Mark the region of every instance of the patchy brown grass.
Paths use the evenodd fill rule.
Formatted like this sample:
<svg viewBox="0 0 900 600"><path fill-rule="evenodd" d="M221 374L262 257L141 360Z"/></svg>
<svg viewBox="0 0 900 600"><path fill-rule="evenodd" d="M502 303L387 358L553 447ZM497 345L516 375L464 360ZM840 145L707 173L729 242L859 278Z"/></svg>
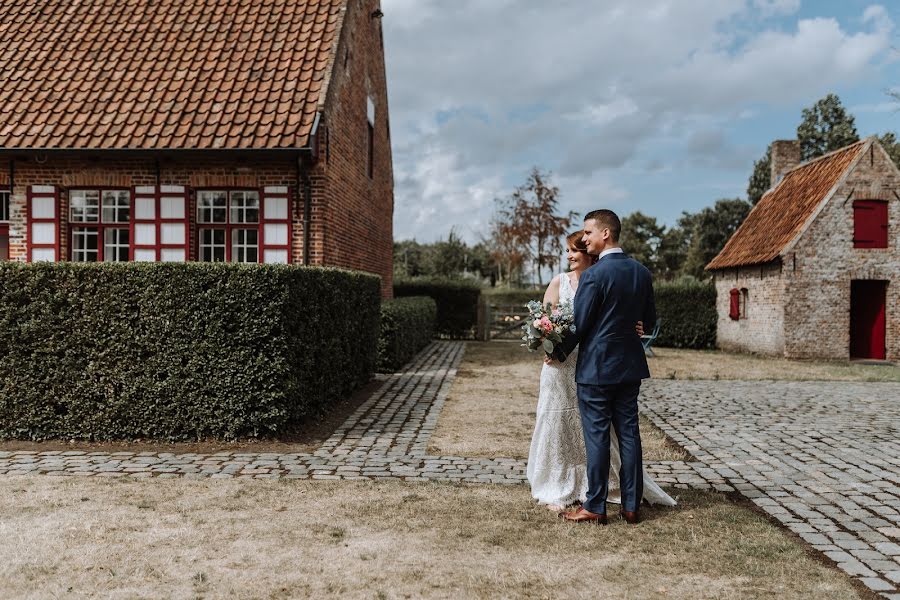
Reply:
<svg viewBox="0 0 900 600"><path fill-rule="evenodd" d="M798 543L760 517L716 494L682 493L678 509L650 509L643 524L630 528L617 519L607 528L567 524L533 503L526 487L468 486L437 484L342 482L58 479L42 477L0 478L0 587L3 597L24 598L324 598L658 598L686 599L709 598L847 599L860 597L847 577L813 560Z"/></svg>
<svg viewBox="0 0 900 600"><path fill-rule="evenodd" d="M536 415L542 354L529 352L516 343L507 342L473 343L468 344L455 381L442 411L437 428L431 441L431 450L436 453L455 456L527 458ZM685 460L689 457L683 450L669 442L665 435L648 421L642 418L641 429L645 460Z"/></svg>
<svg viewBox="0 0 900 600"><path fill-rule="evenodd" d="M888 364L869 364L853 361L803 361L746 354L661 348L654 350L656 357L649 360L652 377L663 379L708 380L724 379L729 380L794 380L900 382L900 366Z"/></svg>

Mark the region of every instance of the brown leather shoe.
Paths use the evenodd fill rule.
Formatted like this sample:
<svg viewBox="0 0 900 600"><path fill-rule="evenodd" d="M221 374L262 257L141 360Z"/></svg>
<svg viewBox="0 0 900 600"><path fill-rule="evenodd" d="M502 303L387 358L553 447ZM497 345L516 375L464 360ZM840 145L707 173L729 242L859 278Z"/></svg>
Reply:
<svg viewBox="0 0 900 600"><path fill-rule="evenodd" d="M593 513L583 508L579 508L578 510L569 512L562 513L563 518L568 521L579 523L594 523L600 525L607 525L608 523L607 515L604 513L601 514Z"/></svg>
<svg viewBox="0 0 900 600"><path fill-rule="evenodd" d="M621 514L625 521L629 524L634 525L640 523L640 515L638 511L633 512L629 511L622 511Z"/></svg>

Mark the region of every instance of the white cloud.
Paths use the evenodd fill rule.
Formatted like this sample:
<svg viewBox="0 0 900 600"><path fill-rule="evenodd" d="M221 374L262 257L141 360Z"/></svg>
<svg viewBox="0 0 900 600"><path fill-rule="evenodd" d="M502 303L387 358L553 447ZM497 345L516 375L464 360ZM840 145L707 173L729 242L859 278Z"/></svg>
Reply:
<svg viewBox="0 0 900 600"><path fill-rule="evenodd" d="M632 170L662 172L689 164L732 170L753 158L753 150L732 142L726 132L735 122L753 117L763 106L809 103L832 88L871 77L889 57L893 22L883 6L869 6L856 21L862 28L853 32L834 18L801 19L788 26L771 20L798 12L800 0L606 0L602 3L579 0L560 0L550 3L533 0L383 0L397 188L396 235L427 240L444 236L453 224L471 240L489 218L494 197L509 193L533 165L556 171L573 206L592 198L622 201L630 195L622 183L612 184ZM649 152L664 146L668 152Z"/></svg>

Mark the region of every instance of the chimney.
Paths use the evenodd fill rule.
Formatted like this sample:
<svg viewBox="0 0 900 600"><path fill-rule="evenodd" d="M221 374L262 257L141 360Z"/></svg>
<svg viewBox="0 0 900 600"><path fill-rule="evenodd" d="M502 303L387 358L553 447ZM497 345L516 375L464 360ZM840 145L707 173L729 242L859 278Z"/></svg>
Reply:
<svg viewBox="0 0 900 600"><path fill-rule="evenodd" d="M801 164L801 153L799 140L777 140L771 143L771 187L775 187L781 180L787 172Z"/></svg>

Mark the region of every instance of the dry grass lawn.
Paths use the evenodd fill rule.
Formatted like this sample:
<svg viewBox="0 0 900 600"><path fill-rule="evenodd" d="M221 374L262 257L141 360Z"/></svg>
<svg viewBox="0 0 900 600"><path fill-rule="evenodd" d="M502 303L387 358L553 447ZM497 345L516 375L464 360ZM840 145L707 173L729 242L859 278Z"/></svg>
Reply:
<svg viewBox="0 0 900 600"><path fill-rule="evenodd" d="M443 409L431 443L431 452L454 456L527 458L532 434L535 422L542 354L529 352L516 343L508 342L469 343L455 381ZM689 457L683 450L669 443L664 434L642 417L641 426L644 459L649 461L670 460L685 460Z"/></svg>
<svg viewBox="0 0 900 600"><path fill-rule="evenodd" d="M607 528L566 524L533 503L526 487L464 486L437 484L343 482L65 479L42 476L0 479L0 595L4 598L509 598L712 598L847 599L860 597L848 578L812 559L799 544L760 517L715 494L683 493L679 510L650 509L644 524L631 528L616 520Z"/></svg>
<svg viewBox="0 0 900 600"><path fill-rule="evenodd" d="M657 355L649 361L652 376L661 379L706 380L798 380L900 382L900 366L886 364L870 364L846 361L806 361L713 351L702 351L661 348L653 350Z"/></svg>

